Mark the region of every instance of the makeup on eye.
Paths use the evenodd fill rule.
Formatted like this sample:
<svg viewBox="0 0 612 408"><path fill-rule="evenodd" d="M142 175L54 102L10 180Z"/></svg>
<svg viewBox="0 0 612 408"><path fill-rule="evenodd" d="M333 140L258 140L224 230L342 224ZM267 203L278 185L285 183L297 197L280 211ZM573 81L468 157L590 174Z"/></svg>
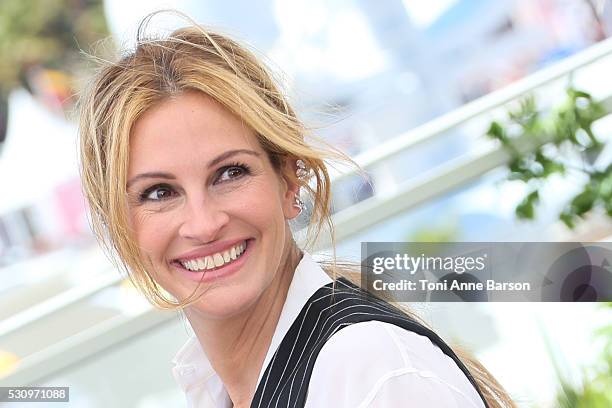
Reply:
<svg viewBox="0 0 612 408"><path fill-rule="evenodd" d="M166 200L170 198L170 196L159 196L159 192L166 192L172 194L174 190L171 185L165 184L156 184L149 187L139 194L139 201L140 203L144 202L149 201L157 202ZM158 197L154 199L151 195L158 192Z"/></svg>
<svg viewBox="0 0 612 408"><path fill-rule="evenodd" d="M249 166L244 163L235 162L228 165L223 166L218 170L217 175L215 182L216 183L222 175L227 173L231 170L239 170L240 174L234 177L230 177L230 178L223 181L219 181L219 183L223 183L234 180L242 178L243 176L251 174L251 170Z"/></svg>
<svg viewBox="0 0 612 408"><path fill-rule="evenodd" d="M222 184L236 180L242 179L244 176L252 174L250 166L244 163L236 162L223 166L216 171L213 184ZM154 184L138 194L138 203L151 202L159 202L167 200L171 198L173 193L176 193L176 189L169 184L165 183L160 184ZM228 174L229 175L223 179L224 174Z"/></svg>
<svg viewBox="0 0 612 408"><path fill-rule="evenodd" d="M237 155L244 154L257 158L261 157L260 153L251 150L245 149L238 149L225 152L209 162L206 168L211 168L216 165ZM129 190L131 186L135 184L138 180L151 178L158 179L160 178L168 180L174 180L175 178L172 174L163 172L155 171L150 172L146 172L139 174L127 181L125 188ZM243 164L237 164L243 166L248 168L249 167Z"/></svg>

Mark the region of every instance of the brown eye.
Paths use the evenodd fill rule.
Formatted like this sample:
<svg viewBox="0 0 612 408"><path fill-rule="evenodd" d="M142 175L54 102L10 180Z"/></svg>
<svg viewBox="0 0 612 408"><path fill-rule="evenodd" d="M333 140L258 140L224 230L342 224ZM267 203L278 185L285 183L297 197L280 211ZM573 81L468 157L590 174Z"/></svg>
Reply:
<svg viewBox="0 0 612 408"><path fill-rule="evenodd" d="M141 201L160 201L168 199L172 197L174 192L169 186L153 186L142 193L141 197Z"/></svg>
<svg viewBox="0 0 612 408"><path fill-rule="evenodd" d="M243 165L235 165L229 166L224 168L216 181L221 183L237 179L242 177L249 172L247 167Z"/></svg>

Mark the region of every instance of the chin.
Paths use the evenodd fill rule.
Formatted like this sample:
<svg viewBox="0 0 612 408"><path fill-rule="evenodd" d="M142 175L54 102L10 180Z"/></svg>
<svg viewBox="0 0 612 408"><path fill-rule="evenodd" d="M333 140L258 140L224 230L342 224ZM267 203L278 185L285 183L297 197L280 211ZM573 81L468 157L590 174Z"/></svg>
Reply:
<svg viewBox="0 0 612 408"><path fill-rule="evenodd" d="M250 309L259 297L257 292L251 289L238 287L233 286L216 287L210 287L197 302L189 306L201 316L210 319L224 319L236 316Z"/></svg>

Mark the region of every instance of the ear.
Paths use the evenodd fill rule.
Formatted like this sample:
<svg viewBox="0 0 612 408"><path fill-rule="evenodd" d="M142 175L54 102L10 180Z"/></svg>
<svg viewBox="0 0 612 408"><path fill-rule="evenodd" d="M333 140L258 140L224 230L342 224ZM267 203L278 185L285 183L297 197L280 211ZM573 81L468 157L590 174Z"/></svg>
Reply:
<svg viewBox="0 0 612 408"><path fill-rule="evenodd" d="M299 181L296 175L297 167L295 158L291 157L288 157L283 159L280 170L283 211L286 219L293 219L299 215L300 211L294 204L296 195L299 196L300 190L300 186Z"/></svg>

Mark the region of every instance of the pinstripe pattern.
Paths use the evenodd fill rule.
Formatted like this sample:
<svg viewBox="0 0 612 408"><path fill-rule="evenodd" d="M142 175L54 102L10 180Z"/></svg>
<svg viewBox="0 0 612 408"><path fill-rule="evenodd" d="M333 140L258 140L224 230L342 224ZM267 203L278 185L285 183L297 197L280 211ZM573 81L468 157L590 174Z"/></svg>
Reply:
<svg viewBox="0 0 612 408"><path fill-rule="evenodd" d="M453 359L478 392L487 408L488 406L469 371L445 342L431 330L414 321L393 306L372 296L343 278L336 280L336 288L332 290L332 283L321 287L307 302L283 339L267 367L257 389L250 408L300 408L305 405L309 381L318 353L329 338L339 330L355 323L375 320L390 323L427 337L447 355Z"/></svg>

